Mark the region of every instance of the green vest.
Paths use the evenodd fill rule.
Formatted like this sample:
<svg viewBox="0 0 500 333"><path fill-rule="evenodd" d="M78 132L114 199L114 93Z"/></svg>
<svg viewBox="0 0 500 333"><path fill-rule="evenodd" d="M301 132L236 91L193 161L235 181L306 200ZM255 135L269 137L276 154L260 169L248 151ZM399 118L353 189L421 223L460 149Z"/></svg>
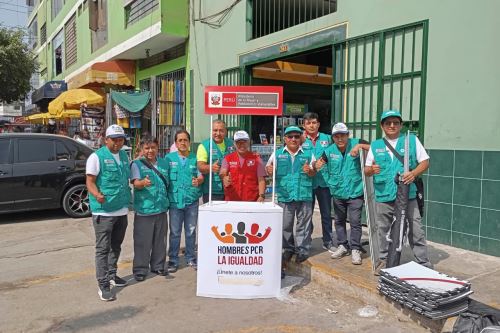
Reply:
<svg viewBox="0 0 500 333"><path fill-rule="evenodd" d="M184 166L181 164L181 160L177 152L173 152L166 155L165 159L169 166L169 176L171 183L169 187L168 195L171 206L178 209L182 209L198 200L202 194L201 188L192 186L192 177L198 177L198 173L196 155L192 153L190 153Z"/></svg>
<svg viewBox="0 0 500 333"><path fill-rule="evenodd" d="M391 158L383 139L377 139L370 145L374 156L374 162L380 166L380 174L374 174L374 185L376 200L378 202L387 202L395 200L397 192L397 185L395 181L395 178L398 173L403 175L404 169L403 165L396 157ZM415 136L410 134L410 146L409 166L410 170L415 169L418 164L416 154L416 143ZM405 136L401 134L396 145L395 149L400 155L404 157L404 146ZM416 187L414 183L411 183L409 191L409 198L412 199L416 198Z"/></svg>
<svg viewBox="0 0 500 333"><path fill-rule="evenodd" d="M293 163L289 152L284 148L280 148L275 152L276 170L276 189L278 196L278 202L282 202L285 203L295 201L312 201L312 183L313 179L303 172L302 168L305 163L311 163L312 151L308 150L298 152Z"/></svg>
<svg viewBox="0 0 500 333"><path fill-rule="evenodd" d="M221 164L224 157L228 154L234 151L234 144L233 140L224 137L225 148L226 148L224 152L221 151L213 139L212 140L213 144L212 151L212 164L217 160L219 160L219 165ZM218 173L212 173L212 194L224 194L223 185ZM210 139L206 139L201 143L204 147L207 153L208 158L207 163L210 164ZM202 187L203 194L209 194L209 178L208 173Z"/></svg>
<svg viewBox="0 0 500 333"><path fill-rule="evenodd" d="M332 143L331 136L324 133L318 133L319 137L316 141L316 145L313 145L312 140L308 138L306 140L302 145L302 149L307 150L311 150L313 153L316 159L319 159L327 147L328 148ZM319 187L324 187L324 188L328 187L328 173L325 167L318 172L316 174L313 178L313 188L315 189Z"/></svg>
<svg viewBox="0 0 500 333"><path fill-rule="evenodd" d="M130 194L129 179L130 175L129 162L127 155L123 150L119 150L120 165L117 163L112 154L106 146L104 146L97 150L95 153L99 159L100 171L96 178L96 184L98 189L105 197L105 202L101 204L97 200L93 195L89 193L90 208L93 213L104 213L116 211L129 206Z"/></svg>
<svg viewBox="0 0 500 333"><path fill-rule="evenodd" d="M134 189L134 210L141 215L150 215L162 213L168 211L169 202L167 196L167 191L161 178L152 170L139 160L135 160L133 163L138 167L141 180L148 176L151 181L151 186L140 189ZM157 162L156 168L165 178L168 183L168 163L166 163L164 159L159 159Z"/></svg>
<svg viewBox="0 0 500 333"><path fill-rule="evenodd" d="M323 169L327 169L329 177L328 180L331 195L335 198L342 199L349 199L356 198L363 195L363 187L359 154L357 157L352 157L349 153L355 145L359 144L359 139L353 138L348 140L344 156L335 143L325 150L328 159L327 168L321 168Z"/></svg>

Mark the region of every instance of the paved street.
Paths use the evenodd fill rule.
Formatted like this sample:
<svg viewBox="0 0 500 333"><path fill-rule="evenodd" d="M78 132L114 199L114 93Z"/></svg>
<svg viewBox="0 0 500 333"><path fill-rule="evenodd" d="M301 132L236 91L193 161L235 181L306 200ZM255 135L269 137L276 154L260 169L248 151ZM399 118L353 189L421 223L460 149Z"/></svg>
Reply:
<svg viewBox="0 0 500 333"><path fill-rule="evenodd" d="M0 215L0 272L0 332L132 332L154 330L177 332L404 332L424 332L412 322L398 320L392 315L381 310L375 317L365 318L359 316L356 311L367 305L336 292L306 281L287 295L284 288L282 299L244 300L229 300L195 297L196 272L189 268L182 268L170 279L154 276L139 284L134 282L131 275L132 243L132 224L130 219L121 259L119 273L130 281L130 286L118 290L117 301L106 303L98 299L94 271L93 231L90 219L68 219L61 211L51 211L4 215ZM287 278L286 282L297 279Z"/></svg>

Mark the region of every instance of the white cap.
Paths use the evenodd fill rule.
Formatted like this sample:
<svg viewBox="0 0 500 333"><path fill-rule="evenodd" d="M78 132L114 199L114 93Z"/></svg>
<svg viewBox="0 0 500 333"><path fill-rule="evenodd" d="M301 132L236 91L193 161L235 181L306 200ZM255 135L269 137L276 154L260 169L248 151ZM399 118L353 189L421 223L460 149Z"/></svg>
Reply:
<svg viewBox="0 0 500 333"><path fill-rule="evenodd" d="M348 128L347 127L344 123L339 122L334 125L332 129L332 135L339 134L348 134L349 132Z"/></svg>
<svg viewBox="0 0 500 333"><path fill-rule="evenodd" d="M114 138L118 138L122 137L125 138L126 136L122 127L118 125L114 124L108 127L106 131L106 137Z"/></svg>
<svg viewBox="0 0 500 333"><path fill-rule="evenodd" d="M234 141L247 140L247 141L250 140L248 133L245 131L241 131L243 130L235 132L234 137Z"/></svg>
<svg viewBox="0 0 500 333"><path fill-rule="evenodd" d="M49 119L48 122L49 125L55 125L56 123L54 119Z"/></svg>

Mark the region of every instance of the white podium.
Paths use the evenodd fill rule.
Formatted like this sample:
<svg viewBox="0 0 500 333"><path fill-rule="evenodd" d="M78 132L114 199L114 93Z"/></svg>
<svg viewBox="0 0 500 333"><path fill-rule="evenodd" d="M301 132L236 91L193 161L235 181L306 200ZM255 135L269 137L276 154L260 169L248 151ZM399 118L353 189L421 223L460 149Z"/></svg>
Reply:
<svg viewBox="0 0 500 333"><path fill-rule="evenodd" d="M197 283L197 296L220 298L228 298L245 299L278 297L280 289L281 279L282 221L283 209L273 203L215 201L210 204L200 205L198 221L198 260Z"/></svg>

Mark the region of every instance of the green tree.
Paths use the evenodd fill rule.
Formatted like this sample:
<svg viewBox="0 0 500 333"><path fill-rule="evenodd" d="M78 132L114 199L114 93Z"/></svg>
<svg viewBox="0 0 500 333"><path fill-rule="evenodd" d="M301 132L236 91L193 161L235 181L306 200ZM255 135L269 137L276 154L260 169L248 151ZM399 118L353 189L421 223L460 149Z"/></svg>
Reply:
<svg viewBox="0 0 500 333"><path fill-rule="evenodd" d="M18 29L10 29L0 26L0 100L8 103L22 99L31 90L30 78L38 68L38 65L33 54L26 43L22 40L26 33Z"/></svg>

